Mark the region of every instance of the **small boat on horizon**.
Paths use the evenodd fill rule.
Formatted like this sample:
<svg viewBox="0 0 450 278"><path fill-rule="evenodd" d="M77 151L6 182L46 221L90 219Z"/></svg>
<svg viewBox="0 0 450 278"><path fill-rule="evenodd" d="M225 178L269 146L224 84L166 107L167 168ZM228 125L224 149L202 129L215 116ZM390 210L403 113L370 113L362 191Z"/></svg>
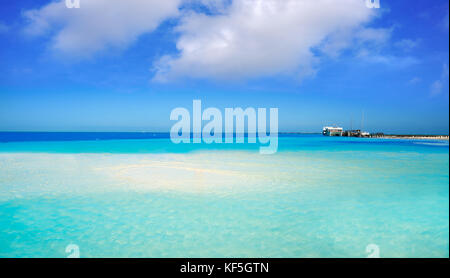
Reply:
<svg viewBox="0 0 450 278"><path fill-rule="evenodd" d="M341 127L336 127L326 126L328 127L323 127L322 135L323 134L325 136L342 136L343 132L343 128Z"/></svg>

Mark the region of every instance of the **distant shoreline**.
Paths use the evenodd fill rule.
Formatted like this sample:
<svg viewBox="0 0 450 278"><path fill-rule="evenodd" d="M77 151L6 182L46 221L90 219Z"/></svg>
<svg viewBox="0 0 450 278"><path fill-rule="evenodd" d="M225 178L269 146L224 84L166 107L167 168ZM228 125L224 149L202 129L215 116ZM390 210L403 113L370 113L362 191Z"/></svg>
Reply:
<svg viewBox="0 0 450 278"><path fill-rule="evenodd" d="M401 139L420 140L449 140L449 135L427 135L419 134L415 135L407 134L400 135L396 134L373 134L369 136L362 136L358 138L365 138L386 139ZM278 134L298 134L311 135L320 134L322 133L317 133L295 132L281 132ZM346 137L353 137L351 136L343 136Z"/></svg>
<svg viewBox="0 0 450 278"><path fill-rule="evenodd" d="M449 140L449 135L381 135L379 136L372 136L369 138L393 139L409 139L428 140Z"/></svg>

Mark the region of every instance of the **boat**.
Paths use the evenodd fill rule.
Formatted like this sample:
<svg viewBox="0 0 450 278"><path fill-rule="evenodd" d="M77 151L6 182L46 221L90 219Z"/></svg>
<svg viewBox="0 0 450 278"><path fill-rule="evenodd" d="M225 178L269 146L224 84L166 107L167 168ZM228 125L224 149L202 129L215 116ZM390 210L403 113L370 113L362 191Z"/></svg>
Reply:
<svg viewBox="0 0 450 278"><path fill-rule="evenodd" d="M325 136L342 136L343 132L343 128L341 127L336 127L326 126L328 127L323 127L322 135L323 134Z"/></svg>

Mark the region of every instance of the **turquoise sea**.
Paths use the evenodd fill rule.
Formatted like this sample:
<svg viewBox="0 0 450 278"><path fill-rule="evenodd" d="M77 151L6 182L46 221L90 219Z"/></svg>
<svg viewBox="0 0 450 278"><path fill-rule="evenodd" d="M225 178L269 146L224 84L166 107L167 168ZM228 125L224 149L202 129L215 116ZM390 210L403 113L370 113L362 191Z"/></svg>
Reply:
<svg viewBox="0 0 450 278"><path fill-rule="evenodd" d="M374 254L374 246L379 257L449 257L449 141L348 138L326 137L319 135L280 135L278 153L271 155L260 155L258 144L174 144L163 134L62 134L0 133L0 257L65 257L79 253L80 257L352 257L362 258Z"/></svg>

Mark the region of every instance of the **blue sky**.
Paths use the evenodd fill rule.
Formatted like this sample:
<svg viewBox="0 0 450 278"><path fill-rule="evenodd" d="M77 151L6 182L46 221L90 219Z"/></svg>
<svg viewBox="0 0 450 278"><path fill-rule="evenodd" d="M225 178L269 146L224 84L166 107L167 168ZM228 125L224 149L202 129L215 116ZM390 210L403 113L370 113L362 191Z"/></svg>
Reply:
<svg viewBox="0 0 450 278"><path fill-rule="evenodd" d="M363 0L224 1L214 0L170 0L166 1L142 0L80 0L80 9L67 9L62 1L3 1L0 8L0 131L168 131L173 123L169 119L171 109L178 107L192 108L192 99L201 99L204 107L277 107L279 111L279 131L321 132L322 126L331 124L359 128L364 113L364 129L372 132L399 133L449 133L449 73L449 12L448 1L380 0L381 9L368 9Z"/></svg>

